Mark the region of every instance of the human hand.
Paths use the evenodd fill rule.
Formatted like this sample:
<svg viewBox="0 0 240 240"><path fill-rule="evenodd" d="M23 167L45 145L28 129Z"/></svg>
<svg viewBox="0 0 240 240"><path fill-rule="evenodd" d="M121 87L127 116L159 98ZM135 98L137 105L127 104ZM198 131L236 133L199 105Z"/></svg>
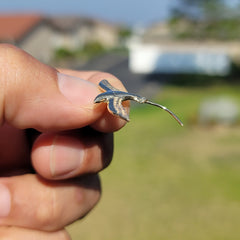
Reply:
<svg viewBox="0 0 240 240"><path fill-rule="evenodd" d="M99 94L97 83L105 78L118 88L125 90L120 81L110 74L97 72L76 72L68 70L62 70L58 71L41 63L21 50L9 45L1 44L0 50L0 121L2 125L0 131L0 239L29 240L35 239L66 240L71 239L64 229L65 226L86 215L94 206L100 198L100 184L98 173L110 163L113 149L112 132L117 130L124 126L126 122L109 114L104 104L93 105L94 98ZM27 129L35 129L40 132L29 135Z"/></svg>

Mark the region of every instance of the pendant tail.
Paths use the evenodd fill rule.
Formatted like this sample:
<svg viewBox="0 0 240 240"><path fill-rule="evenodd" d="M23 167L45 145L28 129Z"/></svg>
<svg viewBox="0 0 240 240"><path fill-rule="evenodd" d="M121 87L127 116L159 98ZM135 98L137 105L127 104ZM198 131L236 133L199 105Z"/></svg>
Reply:
<svg viewBox="0 0 240 240"><path fill-rule="evenodd" d="M150 101L148 100L147 99L145 103L155 106L156 106L164 110L170 114L182 127L183 125L183 123L181 121L174 113L164 106L161 105Z"/></svg>

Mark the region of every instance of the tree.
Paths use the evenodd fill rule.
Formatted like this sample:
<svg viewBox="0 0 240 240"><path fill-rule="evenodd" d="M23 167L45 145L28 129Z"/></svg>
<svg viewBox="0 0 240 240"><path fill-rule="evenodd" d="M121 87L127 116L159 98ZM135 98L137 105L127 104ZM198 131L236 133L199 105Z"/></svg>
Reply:
<svg viewBox="0 0 240 240"><path fill-rule="evenodd" d="M222 0L178 0L178 5L173 8L172 12L172 16L175 17L183 17L191 19L217 19L222 17L223 10L226 10L226 5L224 1Z"/></svg>
<svg viewBox="0 0 240 240"><path fill-rule="evenodd" d="M199 39L210 38L225 40L240 39L240 30L239 9L236 5L234 9L228 5L226 1L222 0L178 0L178 5L173 9L172 13L172 17L169 22L171 28L174 36L180 38L195 38Z"/></svg>

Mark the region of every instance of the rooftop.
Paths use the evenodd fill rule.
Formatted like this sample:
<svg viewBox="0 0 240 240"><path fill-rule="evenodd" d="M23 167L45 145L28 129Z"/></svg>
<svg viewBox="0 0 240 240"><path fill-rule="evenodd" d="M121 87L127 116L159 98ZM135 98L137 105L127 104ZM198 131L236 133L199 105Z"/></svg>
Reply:
<svg viewBox="0 0 240 240"><path fill-rule="evenodd" d="M20 40L34 27L42 20L42 17L38 15L32 14L8 14L6 15L0 15L0 40L3 41L13 41Z"/></svg>

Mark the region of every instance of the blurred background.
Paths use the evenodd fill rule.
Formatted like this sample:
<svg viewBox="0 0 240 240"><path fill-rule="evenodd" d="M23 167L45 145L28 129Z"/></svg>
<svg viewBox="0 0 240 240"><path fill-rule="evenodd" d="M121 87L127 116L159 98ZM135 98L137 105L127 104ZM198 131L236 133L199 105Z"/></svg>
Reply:
<svg viewBox="0 0 240 240"><path fill-rule="evenodd" d="M0 42L8 42L25 50L41 61L53 66L83 70L97 70L109 72L117 76L125 85L130 92L140 94L167 107L176 113L185 125L181 128L168 114L154 107L134 104L131 109L131 122L123 129L115 135L115 152L113 162L109 168L102 172L103 197L100 203L86 218L75 223L68 227L73 240L84 238L89 240L128 239L200 240L229 239L240 239L240 118L240 0L154 0L142 1L130 0L112 1L108 0L94 1L55 0L47 1L14 0L16 1L0 1Z"/></svg>

